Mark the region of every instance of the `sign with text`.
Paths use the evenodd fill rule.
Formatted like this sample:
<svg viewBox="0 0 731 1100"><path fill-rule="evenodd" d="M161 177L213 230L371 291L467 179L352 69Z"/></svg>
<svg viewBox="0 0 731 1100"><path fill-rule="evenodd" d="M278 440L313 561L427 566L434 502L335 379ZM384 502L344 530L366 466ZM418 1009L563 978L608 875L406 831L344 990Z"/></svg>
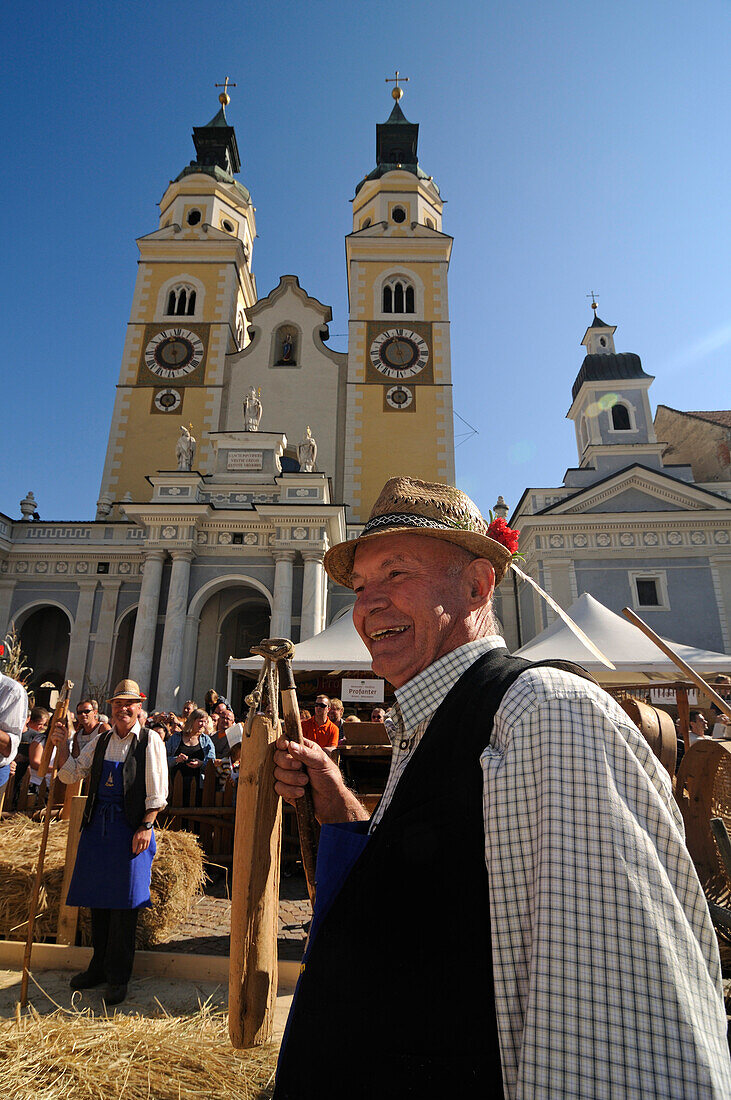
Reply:
<svg viewBox="0 0 731 1100"><path fill-rule="evenodd" d="M341 687L341 697L344 702L359 703L379 703L384 701L384 679L343 679Z"/></svg>
<svg viewBox="0 0 731 1100"><path fill-rule="evenodd" d="M263 465L263 451L240 451L229 451L227 457L227 469L236 471L243 470L261 470Z"/></svg>

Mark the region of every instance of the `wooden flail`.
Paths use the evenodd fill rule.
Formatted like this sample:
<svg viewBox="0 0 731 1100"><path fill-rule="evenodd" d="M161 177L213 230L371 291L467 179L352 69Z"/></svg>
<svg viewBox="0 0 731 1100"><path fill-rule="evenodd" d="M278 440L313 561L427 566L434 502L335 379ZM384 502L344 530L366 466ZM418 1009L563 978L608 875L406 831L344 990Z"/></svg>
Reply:
<svg viewBox="0 0 731 1100"><path fill-rule="evenodd" d="M256 689L247 698L250 708L242 741L237 795L234 840L229 978L229 1036L235 1049L267 1043L272 1037L277 985L277 937L281 832L281 800L274 790L274 754L276 737L281 733L277 716L280 685L285 736L302 744L301 725L291 666L293 643L286 639L269 639L251 649L266 659ZM305 797L298 799L297 812L302 859L311 897L314 901L314 872L318 830L310 791L307 787ZM265 684L268 691L273 720L255 712L262 706Z"/></svg>
<svg viewBox="0 0 731 1100"><path fill-rule="evenodd" d="M28 983L33 942L34 927L47 844L56 778L56 767L54 763L49 784L49 792L44 814L43 829L35 875L29 903L28 928L23 963L20 1002L21 1008L27 1004ZM62 689L49 725L42 758L37 772L42 779L46 776L53 751L52 735L61 724L67 722L70 694L74 684L70 681L66 681Z"/></svg>

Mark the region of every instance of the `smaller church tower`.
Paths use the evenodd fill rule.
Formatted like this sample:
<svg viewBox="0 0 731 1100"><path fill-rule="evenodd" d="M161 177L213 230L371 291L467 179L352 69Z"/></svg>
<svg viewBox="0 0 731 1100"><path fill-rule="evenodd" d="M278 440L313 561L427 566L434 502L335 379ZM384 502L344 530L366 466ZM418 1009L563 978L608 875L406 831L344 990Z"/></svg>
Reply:
<svg viewBox="0 0 731 1100"><path fill-rule="evenodd" d="M402 93L397 72L393 96L395 103L387 121L376 126L376 167L357 185L353 202L353 231L346 239L347 274L350 310L348 358L344 491L351 521L364 522L386 478L403 474L454 484L454 453L448 287L447 279L452 238L442 232L443 201L436 183L418 164L418 125L408 121L399 106Z"/></svg>
<svg viewBox="0 0 731 1100"><path fill-rule="evenodd" d="M623 468L634 462L661 469L663 444L659 443L655 434L649 399L649 389L655 378L643 370L640 357L634 353L616 353L614 341L615 326L606 324L597 314L597 302L592 300L594 317L582 340L587 352L572 389L572 404L566 416L574 421L580 468L594 470L603 475Z"/></svg>
<svg viewBox="0 0 731 1100"><path fill-rule="evenodd" d="M208 433L219 430L227 381L226 355L244 347L248 341L245 310L256 302L256 286L251 264L256 231L254 210L248 190L234 177L242 168L235 131L225 116L230 98L225 89L219 97L220 109L206 125L192 128L196 157L168 186L160 203L159 228L138 240L140 256L96 516L103 519L120 500L148 501L152 490L147 477L176 466L175 449L181 425L190 425L200 444L195 466L205 473L212 463Z"/></svg>

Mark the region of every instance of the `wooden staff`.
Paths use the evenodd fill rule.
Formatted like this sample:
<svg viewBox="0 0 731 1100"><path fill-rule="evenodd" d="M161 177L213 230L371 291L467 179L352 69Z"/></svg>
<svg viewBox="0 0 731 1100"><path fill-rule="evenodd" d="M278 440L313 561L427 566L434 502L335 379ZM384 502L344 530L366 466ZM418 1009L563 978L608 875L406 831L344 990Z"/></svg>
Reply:
<svg viewBox="0 0 731 1100"><path fill-rule="evenodd" d="M20 1003L21 1008L25 1007L27 1000L29 972L33 942L34 927L49 831L50 819L55 792L56 778L56 765L54 761L45 812L41 842L33 885L29 901L28 929L23 961ZM74 684L66 680L49 725L43 756L39 770L39 776L45 777L53 747L50 737L60 722L65 721L68 712L69 696Z"/></svg>
<svg viewBox="0 0 731 1100"><path fill-rule="evenodd" d="M277 939L281 834L281 800L274 791L273 756L277 731L266 717L257 714L242 742L236 805L233 863L229 976L229 1035L234 1049L247 1048L267 1042L272 1038L277 987Z"/></svg>
<svg viewBox="0 0 731 1100"><path fill-rule="evenodd" d="M731 719L731 705L712 689L705 679L696 672L685 661L630 608L625 607L622 613L628 620L645 634L699 689L708 695L722 713Z"/></svg>
<svg viewBox="0 0 731 1100"><path fill-rule="evenodd" d="M271 661L275 661L278 667L285 735L288 740L303 744L301 721L291 661L294 651L294 644L288 639L268 639L251 648L251 652L262 656ZM296 800L295 808L298 827L302 860L310 901L314 906L315 888L315 871L317 848L319 837L319 825L315 817L312 791L309 785L304 788L304 795Z"/></svg>
<svg viewBox="0 0 731 1100"><path fill-rule="evenodd" d="M41 779L45 777L48 771L50 760L53 750L52 735L60 722L66 723L69 706L70 693L74 686L71 681L66 681L63 686L48 728L43 753L38 769L38 775Z"/></svg>

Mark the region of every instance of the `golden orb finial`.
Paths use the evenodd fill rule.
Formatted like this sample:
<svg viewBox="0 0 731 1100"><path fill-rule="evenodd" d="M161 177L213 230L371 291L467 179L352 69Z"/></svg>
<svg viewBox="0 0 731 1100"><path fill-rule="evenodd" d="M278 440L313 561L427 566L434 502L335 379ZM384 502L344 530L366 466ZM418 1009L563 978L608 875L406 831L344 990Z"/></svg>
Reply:
<svg viewBox="0 0 731 1100"><path fill-rule="evenodd" d="M223 108L227 107L230 102L230 97L227 90L229 86L232 87L237 87L236 83L230 81L229 77L227 75L223 84L217 83L213 87L218 87L223 89L218 98Z"/></svg>
<svg viewBox="0 0 731 1100"><path fill-rule="evenodd" d="M394 78L386 78L386 83L394 83L394 87L391 92L392 96L397 103L403 97L403 90L399 85L402 83L408 82L409 78L401 76L399 71L396 69Z"/></svg>

